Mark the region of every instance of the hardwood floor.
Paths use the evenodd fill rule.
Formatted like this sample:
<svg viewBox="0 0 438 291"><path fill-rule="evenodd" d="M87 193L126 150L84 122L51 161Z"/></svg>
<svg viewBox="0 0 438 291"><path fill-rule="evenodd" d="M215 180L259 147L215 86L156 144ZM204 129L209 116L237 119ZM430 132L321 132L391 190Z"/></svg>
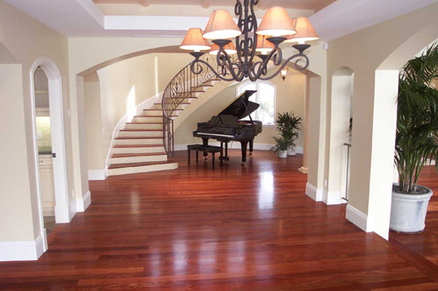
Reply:
<svg viewBox="0 0 438 291"><path fill-rule="evenodd" d="M92 204L86 212L77 214L71 223L56 228L49 239L49 250L36 262L0 263L0 290L248 290L438 290L438 199L433 197L425 233L413 236L392 233L389 243L374 234L366 234L345 219L345 206L327 206L313 201L304 194L307 177L296 170L301 166L301 156L280 160L271 152L256 151L244 167L240 167L239 152L232 150L230 161L222 168L211 169L211 163L202 161L198 164L187 165L185 152L178 152L179 170L173 171L111 177L106 181L91 182ZM438 177L431 169L427 169L421 183L438 191Z"/></svg>

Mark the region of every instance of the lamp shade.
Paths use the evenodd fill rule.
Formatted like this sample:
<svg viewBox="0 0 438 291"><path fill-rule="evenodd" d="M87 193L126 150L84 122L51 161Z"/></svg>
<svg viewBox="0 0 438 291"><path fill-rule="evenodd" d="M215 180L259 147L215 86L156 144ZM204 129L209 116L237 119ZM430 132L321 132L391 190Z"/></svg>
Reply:
<svg viewBox="0 0 438 291"><path fill-rule="evenodd" d="M273 50L275 47L275 45L267 40L267 36L261 35L257 35L257 44L256 51L262 53L262 54L266 54Z"/></svg>
<svg viewBox="0 0 438 291"><path fill-rule="evenodd" d="M269 8L262 21L257 31L257 34L262 35L277 36L281 36L292 35L296 33L295 27L293 25L292 21L284 7L277 6Z"/></svg>
<svg viewBox="0 0 438 291"><path fill-rule="evenodd" d="M236 37L242 34L241 30L239 28L236 24L231 16L228 11L224 10L214 10L210 18L204 31L203 37L206 39L213 39L211 40L220 39L227 39L231 38Z"/></svg>
<svg viewBox="0 0 438 291"><path fill-rule="evenodd" d="M202 35L202 30L199 28L190 28L180 46L181 49L186 50L193 50L195 51L206 50L210 49L210 46L207 40L204 39Z"/></svg>
<svg viewBox="0 0 438 291"><path fill-rule="evenodd" d="M318 40L319 38L318 34L317 34L309 20L305 17L299 17L292 20L293 24L296 28L297 33L295 35L289 36L287 40L284 42L293 42L304 43L305 41L309 41Z"/></svg>
<svg viewBox="0 0 438 291"><path fill-rule="evenodd" d="M230 42L230 43L224 46L224 49L228 55L236 54L237 52L237 50L233 42ZM215 44L213 44L209 52L209 53L213 55L217 55L220 48L219 45Z"/></svg>

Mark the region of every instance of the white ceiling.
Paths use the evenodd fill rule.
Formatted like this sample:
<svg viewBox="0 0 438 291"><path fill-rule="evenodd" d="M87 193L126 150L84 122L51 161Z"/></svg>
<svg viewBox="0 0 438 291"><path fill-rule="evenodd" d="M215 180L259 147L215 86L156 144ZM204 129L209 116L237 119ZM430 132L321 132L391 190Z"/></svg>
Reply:
<svg viewBox="0 0 438 291"><path fill-rule="evenodd" d="M192 11L192 16L181 16L157 14L153 15L104 15L96 4L91 0L3 0L12 5L67 37L117 37L121 36L130 37L136 36L149 37L182 37L190 27L205 27L208 20L208 15L196 14L200 16L193 16L194 11L209 11L200 7L196 9L186 5L172 6L172 8ZM301 13L309 17L323 41L329 41L423 7L430 4L438 2L438 0L338 0L311 16L311 10L288 10L292 17L297 16L292 13ZM326 3L329 0L262 0L261 5L290 3L306 3L311 6L322 2ZM160 3L170 1L187 3L200 0L161 0ZM221 5L233 0L221 0ZM157 0L150 0L152 8ZM117 1L141 1L139 0L113 0Z"/></svg>
<svg viewBox="0 0 438 291"><path fill-rule="evenodd" d="M127 5L134 6L136 10L137 9L142 7L135 7L136 6L148 7L156 5L185 5L200 6L204 8L208 8L212 6L234 6L237 0L224 0L220 1L206 0L92 0L97 4L116 4L117 8L115 9L120 9L120 6ZM337 0L260 0L258 6L262 8L262 9L266 9L271 6L281 6L286 8L295 9L305 9L317 11L323 8L336 1Z"/></svg>

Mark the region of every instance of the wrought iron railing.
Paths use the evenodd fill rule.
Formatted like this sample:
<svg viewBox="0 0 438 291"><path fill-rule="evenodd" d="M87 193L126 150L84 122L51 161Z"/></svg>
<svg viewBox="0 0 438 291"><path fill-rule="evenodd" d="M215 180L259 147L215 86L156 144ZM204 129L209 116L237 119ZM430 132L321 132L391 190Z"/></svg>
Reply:
<svg viewBox="0 0 438 291"><path fill-rule="evenodd" d="M183 103L188 103L189 99L195 97L196 93L206 83L217 77L213 71L206 65L200 63L195 65L195 72L202 72L198 74L194 74L191 69L192 61L182 69L170 82L164 91L162 99L163 121L163 139L164 147L168 156L172 157L175 151L174 130L174 121L177 111ZM201 58L211 66L216 69L219 68L216 61L216 56L205 54Z"/></svg>

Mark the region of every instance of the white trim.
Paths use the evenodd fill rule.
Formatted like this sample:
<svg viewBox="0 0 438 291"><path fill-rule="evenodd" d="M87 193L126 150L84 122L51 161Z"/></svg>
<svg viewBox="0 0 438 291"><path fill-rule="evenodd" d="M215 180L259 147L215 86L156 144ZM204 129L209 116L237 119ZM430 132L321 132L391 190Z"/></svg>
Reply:
<svg viewBox="0 0 438 291"><path fill-rule="evenodd" d="M106 179L107 178L106 171L107 173L106 169L103 169L99 170L88 170L88 180L91 181L102 181Z"/></svg>
<svg viewBox="0 0 438 291"><path fill-rule="evenodd" d="M347 203L346 200L342 199L342 196L340 191L334 191L328 192L325 190L323 190L323 195L322 200L325 204L330 205L334 205L345 204Z"/></svg>
<svg viewBox="0 0 438 291"><path fill-rule="evenodd" d="M4 262L5 261L26 261L37 260L45 251L44 240L40 234L34 241L20 241L0 242L0 261Z"/></svg>
<svg viewBox="0 0 438 291"><path fill-rule="evenodd" d="M323 200L323 189L318 189L314 186L309 183L306 183L306 195L312 199L317 202L319 202Z"/></svg>
<svg viewBox="0 0 438 291"><path fill-rule="evenodd" d="M67 166L64 130L64 116L62 86L62 77L55 63L49 57L41 57L34 62L29 72L30 81L31 109L33 132L33 146L35 161L35 168L36 186L40 231L42 235L43 251L46 251L48 247L44 226L44 217L42 204L39 168L39 159L36 120L36 107L35 92L34 75L39 66L42 68L48 80L49 101L51 124L52 148L58 157L53 159L53 168L54 182L55 200L56 204L55 209L55 218L57 223L69 223L71 214L69 213L68 200Z"/></svg>
<svg viewBox="0 0 438 291"><path fill-rule="evenodd" d="M77 204L76 200L72 200L74 201L70 202L69 207L69 220L71 221L78 211L77 210Z"/></svg>
<svg viewBox="0 0 438 291"><path fill-rule="evenodd" d="M372 219L362 212L349 204L348 203L346 210L346 219L348 220L357 226L361 229L366 232L372 232Z"/></svg>
<svg viewBox="0 0 438 291"><path fill-rule="evenodd" d="M81 198L77 198L76 201L77 206L76 207L77 212L85 212L85 211L89 206L91 203L91 192L89 191Z"/></svg>
<svg viewBox="0 0 438 291"><path fill-rule="evenodd" d="M119 131L123 129L128 121L128 113L121 118L115 127L113 131L110 146L107 155L106 159L105 172L105 176L108 177L108 169L111 164L112 148L113 150L114 143ZM136 115L141 115L144 109L149 108L147 107L153 106L153 103L158 103L157 100L161 101L161 99L163 92L160 93L142 102L138 105L136 107Z"/></svg>
<svg viewBox="0 0 438 291"><path fill-rule="evenodd" d="M269 151L274 145L275 144L259 143L254 143L253 148L255 150L260 150ZM180 151L187 150L187 146L190 144L178 144L176 145L175 146L175 151ZM236 141L237 142L232 142L229 146L230 149L240 149L240 143ZM220 146L220 142L214 141L209 141L209 145L218 146ZM301 154L303 154L303 147L296 147L296 153Z"/></svg>

